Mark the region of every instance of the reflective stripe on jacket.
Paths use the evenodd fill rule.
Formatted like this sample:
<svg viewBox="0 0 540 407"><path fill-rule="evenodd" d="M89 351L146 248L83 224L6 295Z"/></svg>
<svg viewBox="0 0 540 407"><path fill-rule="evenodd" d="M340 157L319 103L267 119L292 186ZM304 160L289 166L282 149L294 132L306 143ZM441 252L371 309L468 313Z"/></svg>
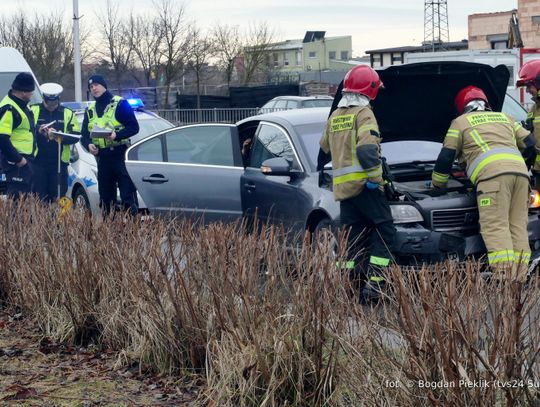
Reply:
<svg viewBox="0 0 540 407"><path fill-rule="evenodd" d="M329 118L325 131L320 141L321 149L326 153L331 153L333 172L333 189L335 199L339 201L351 198L361 193L367 180L378 183L382 183L382 169L380 157L380 140L377 122L369 105L364 107L345 107L336 109Z"/></svg>
<svg viewBox="0 0 540 407"><path fill-rule="evenodd" d="M105 129L113 129L117 132L123 129L124 127L115 117L117 105L123 99L119 96L113 96L112 100L106 107L102 116L98 118L95 104L96 102L91 103L86 112L88 119L88 130L91 135L92 129L96 126ZM92 138L92 143L97 146L95 147L102 148L112 147L125 144L129 144L129 139L126 139L118 141L107 141L102 138Z"/></svg>
<svg viewBox="0 0 540 407"><path fill-rule="evenodd" d="M487 111L476 111L461 115L452 122L444 140L443 150L446 150L444 154L439 155L436 165L437 171L432 173L432 181L435 186L445 187L452 167L453 159L448 159L448 153L453 152L458 162L465 166L469 177L473 183L507 173L521 174L527 177L528 171L521 153L526 147L525 142L530 133L511 117L503 113ZM440 160L446 160L444 164Z"/></svg>
<svg viewBox="0 0 540 407"><path fill-rule="evenodd" d="M74 112L70 109L63 107L63 125L61 129L64 133L70 133L74 132L76 134L80 134L80 126L78 122ZM31 109L34 115L34 122L36 126L41 114L41 108L45 109L42 104L31 105ZM63 163L69 163L70 155L70 146L67 144L63 144L62 148L61 159ZM52 126L59 129L56 125Z"/></svg>
<svg viewBox="0 0 540 407"><path fill-rule="evenodd" d="M33 156L36 152L35 142L33 133L34 127L29 118L21 107L12 99L9 96L5 96L0 103L0 109L9 104L11 111L6 111L0 120L0 133L8 135L13 146L20 154L30 155ZM21 123L15 128L13 128L13 111L16 111L19 115L21 119Z"/></svg>

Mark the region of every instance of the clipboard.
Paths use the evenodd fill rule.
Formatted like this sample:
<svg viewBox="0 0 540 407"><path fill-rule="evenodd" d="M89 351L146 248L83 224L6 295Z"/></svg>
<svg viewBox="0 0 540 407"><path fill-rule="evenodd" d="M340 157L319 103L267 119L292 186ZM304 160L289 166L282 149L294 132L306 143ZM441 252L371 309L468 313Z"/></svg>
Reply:
<svg viewBox="0 0 540 407"><path fill-rule="evenodd" d="M99 126L94 126L90 135L91 138L105 138L111 135L113 131L113 130L105 128L97 127Z"/></svg>
<svg viewBox="0 0 540 407"><path fill-rule="evenodd" d="M52 131L51 133L55 135L56 136L60 136L66 141L78 141L81 139L81 135L66 133L58 131Z"/></svg>

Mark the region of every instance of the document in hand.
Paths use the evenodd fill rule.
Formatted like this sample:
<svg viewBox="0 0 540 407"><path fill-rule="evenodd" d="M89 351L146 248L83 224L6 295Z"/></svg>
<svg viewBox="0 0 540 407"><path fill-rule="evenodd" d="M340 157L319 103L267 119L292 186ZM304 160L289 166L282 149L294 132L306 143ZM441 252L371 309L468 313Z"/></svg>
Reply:
<svg viewBox="0 0 540 407"><path fill-rule="evenodd" d="M53 134L56 136L60 136L66 141L79 141L81 138L81 136L79 135L61 132L59 131L52 131L52 135Z"/></svg>
<svg viewBox="0 0 540 407"><path fill-rule="evenodd" d="M99 127L100 126L94 126L90 135L91 138L105 138L111 135L113 130Z"/></svg>

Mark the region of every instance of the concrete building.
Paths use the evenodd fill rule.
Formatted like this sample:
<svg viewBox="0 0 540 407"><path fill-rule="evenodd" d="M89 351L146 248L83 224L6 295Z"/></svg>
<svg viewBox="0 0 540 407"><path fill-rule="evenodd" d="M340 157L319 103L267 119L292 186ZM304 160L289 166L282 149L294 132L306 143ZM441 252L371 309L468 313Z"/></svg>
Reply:
<svg viewBox="0 0 540 407"><path fill-rule="evenodd" d="M521 34L525 48L540 48L540 0L518 0L518 15Z"/></svg>
<svg viewBox="0 0 540 407"><path fill-rule="evenodd" d="M501 49L509 47L510 19L515 12L519 22L520 34L525 48L536 48L540 47L540 0L518 0L518 6L517 10L488 13L473 14L468 17L468 27L469 49Z"/></svg>
<svg viewBox="0 0 540 407"><path fill-rule="evenodd" d="M378 68L386 66L403 64L405 60L405 55L409 53L428 52L433 49L433 44L426 44L428 45L412 46L407 46L379 49L369 50L365 52L370 56L370 65L374 68ZM447 42L439 44L435 44L435 51L454 51L467 49L467 40L464 40L456 42Z"/></svg>
<svg viewBox="0 0 540 407"><path fill-rule="evenodd" d="M268 47L267 56L267 62L269 67L275 70L285 72L320 71L346 71L359 63L352 60L352 36L325 37L325 31L308 31L303 39L296 39L275 43ZM249 50L246 50L246 57L249 58Z"/></svg>

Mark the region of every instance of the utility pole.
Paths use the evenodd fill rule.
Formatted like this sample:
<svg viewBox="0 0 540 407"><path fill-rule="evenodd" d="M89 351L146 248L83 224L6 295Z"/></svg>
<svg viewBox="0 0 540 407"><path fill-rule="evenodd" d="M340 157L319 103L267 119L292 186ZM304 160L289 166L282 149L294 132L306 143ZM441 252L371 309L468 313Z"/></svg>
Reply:
<svg viewBox="0 0 540 407"><path fill-rule="evenodd" d="M449 41L448 17L447 0L425 0L424 17L424 42L423 44L429 51L444 50L444 44Z"/></svg>
<svg viewBox="0 0 540 407"><path fill-rule="evenodd" d="M81 78L81 62L80 43L80 39L79 22L80 18L78 8L78 0L73 0L73 30L74 52L74 75L75 97L75 101L80 102L82 101L82 94L81 87L82 89Z"/></svg>

